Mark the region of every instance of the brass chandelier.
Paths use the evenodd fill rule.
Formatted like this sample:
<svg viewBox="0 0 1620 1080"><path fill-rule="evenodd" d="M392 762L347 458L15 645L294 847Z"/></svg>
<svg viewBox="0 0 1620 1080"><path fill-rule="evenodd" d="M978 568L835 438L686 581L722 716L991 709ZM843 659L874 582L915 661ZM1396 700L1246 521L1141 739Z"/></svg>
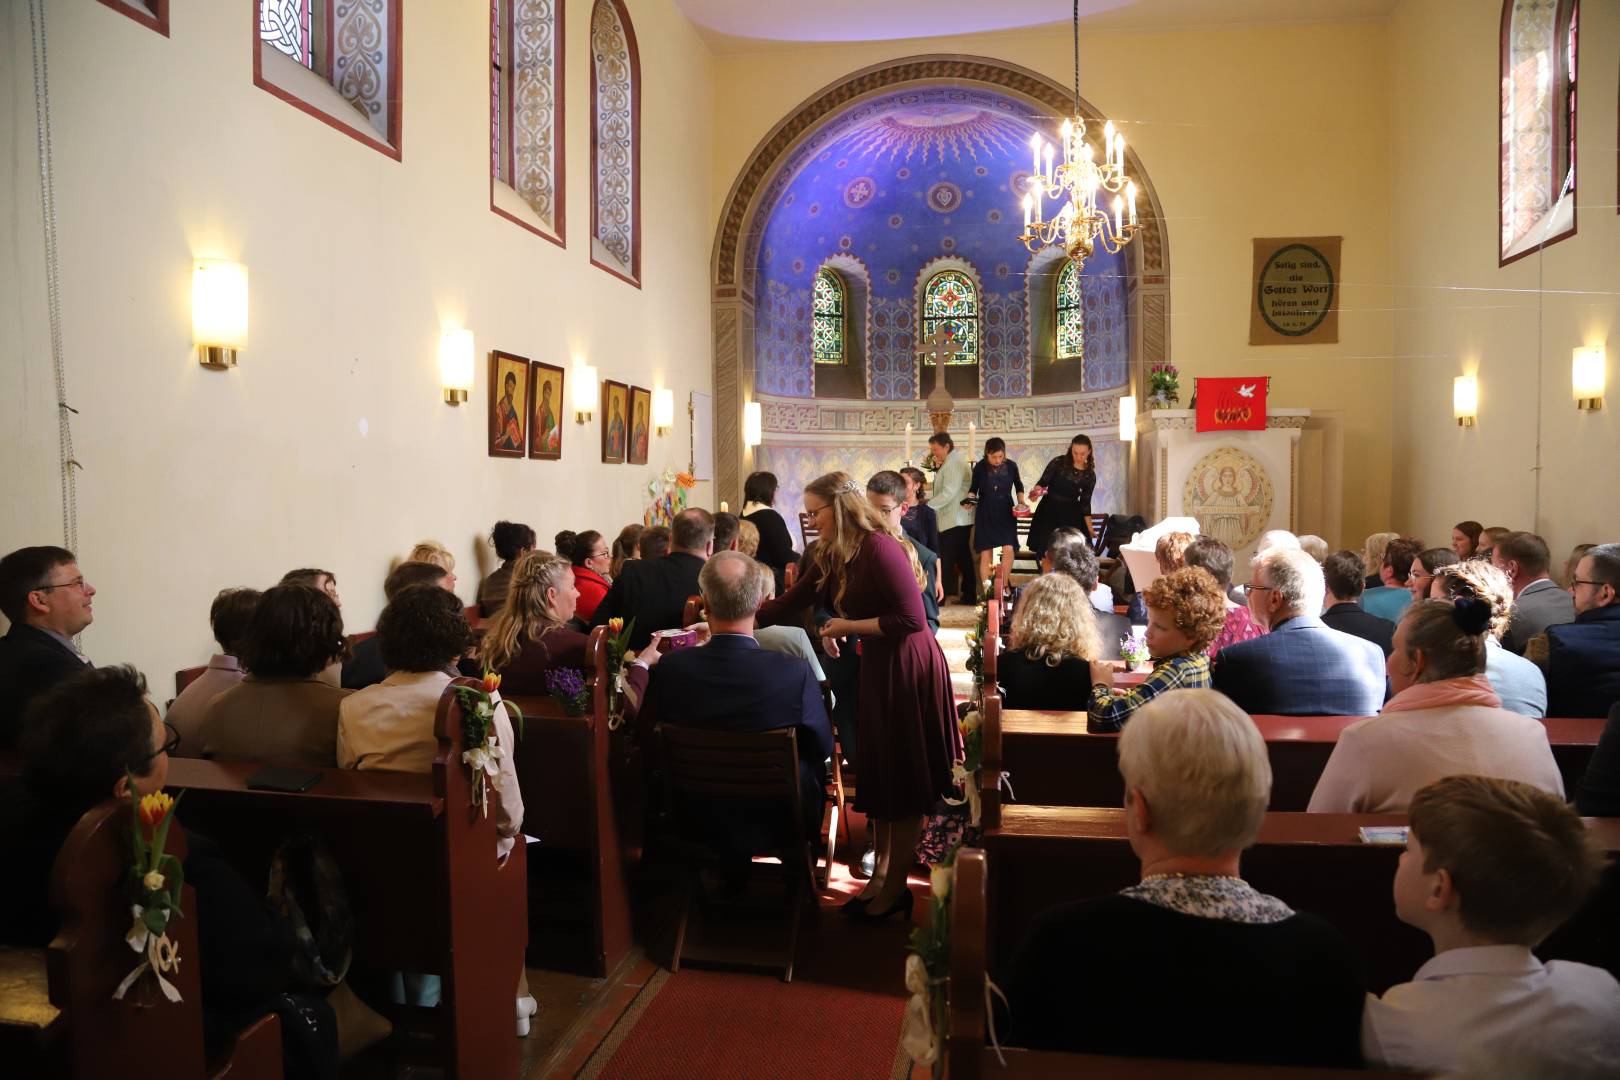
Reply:
<svg viewBox="0 0 1620 1080"><path fill-rule="evenodd" d="M1110 255L1124 248L1141 228L1136 213L1136 185L1125 176L1125 139L1110 120L1103 128L1101 162L1086 137L1088 127L1082 112L1079 85L1079 0L1073 5L1074 58L1074 116L1063 121L1060 132L1062 159L1057 161L1057 148L1037 133L1031 137L1032 169L1023 200L1024 232L1019 237L1032 254L1059 242L1078 269L1100 244ZM1056 200L1055 213L1048 219L1045 204L1048 199ZM1111 215L1098 203L1111 194Z"/></svg>

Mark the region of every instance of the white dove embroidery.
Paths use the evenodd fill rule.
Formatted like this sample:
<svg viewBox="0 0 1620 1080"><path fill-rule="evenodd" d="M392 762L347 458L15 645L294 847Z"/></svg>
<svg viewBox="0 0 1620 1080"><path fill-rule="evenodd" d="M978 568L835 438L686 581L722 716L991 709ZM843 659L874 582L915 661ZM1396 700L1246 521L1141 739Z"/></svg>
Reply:
<svg viewBox="0 0 1620 1080"><path fill-rule="evenodd" d="M1257 388L1257 384L1246 384L1238 388L1236 392L1240 396L1247 398L1252 398Z"/></svg>

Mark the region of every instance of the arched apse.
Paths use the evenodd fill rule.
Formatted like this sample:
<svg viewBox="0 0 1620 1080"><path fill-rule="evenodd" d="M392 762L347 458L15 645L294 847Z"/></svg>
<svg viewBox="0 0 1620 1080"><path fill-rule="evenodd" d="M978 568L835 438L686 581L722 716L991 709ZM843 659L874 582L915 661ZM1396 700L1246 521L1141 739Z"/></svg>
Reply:
<svg viewBox="0 0 1620 1080"><path fill-rule="evenodd" d="M740 490L741 475L759 462L741 443L742 404L764 396L767 432L799 432L822 416L863 436L896 435L918 415L917 397L927 389L893 378L888 396L869 386L872 399L854 420L835 409L796 406L778 398L811 397L808 357L803 380L784 384L780 355L760 356L759 322L764 319L774 334L779 314L757 287L773 211L804 171L849 135L844 121L916 91L919 103L936 91L977 95L1005 103L1000 110L1055 137L1056 121L1073 111L1072 93L1057 82L1023 68L982 57L924 56L896 61L855 72L809 97L762 140L739 174L722 209L712 260L717 486L722 498ZM1163 212L1149 177L1131 148L1127 167L1141 190L1143 232L1119 257L1129 314L1130 357L1147 364L1167 358L1169 345L1168 267ZM1028 395L1031 313L1022 276L1027 256L1007 261L1016 289L1008 291L1008 308L994 314L1007 351L1020 357L1023 386L1008 378L1003 393ZM1067 397L1052 405L1052 423L1080 430L1103 430L1113 419L1122 387L1112 392ZM884 348L901 353L889 358L914 373L913 345L879 344L877 334L889 269L873 266L870 251L856 251L872 269L873 293L867 379L872 380ZM1002 240L1016 233L1017 200L1011 193L999 192L993 198L1006 200L999 223L989 223L989 202L974 207ZM982 427L1020 422L988 395L970 404L984 412ZM919 157L929 134L893 133ZM917 315L909 298L892 319L913 326ZM806 282L827 253L804 260ZM901 273L899 285L908 297L916 276ZM1000 261L977 268L982 279L994 276ZM827 240L835 252L842 232L806 238ZM919 263L951 251L918 251ZM1083 114L1102 123L1098 112L1082 101ZM954 209L958 194L945 189L947 209ZM917 213L936 214L940 211L919 204ZM930 161L942 161L937 140ZM920 189L925 200L938 179ZM943 160L957 160L948 146ZM1038 399L1022 399L1033 409Z"/></svg>

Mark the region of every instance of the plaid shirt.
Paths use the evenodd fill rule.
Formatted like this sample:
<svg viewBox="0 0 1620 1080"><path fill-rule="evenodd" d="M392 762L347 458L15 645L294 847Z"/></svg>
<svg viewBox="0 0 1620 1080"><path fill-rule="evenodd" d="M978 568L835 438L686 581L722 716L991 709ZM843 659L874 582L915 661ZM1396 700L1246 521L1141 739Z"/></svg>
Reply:
<svg viewBox="0 0 1620 1080"><path fill-rule="evenodd" d="M1088 731L1094 733L1119 732L1133 713L1161 693L1178 688L1209 688L1211 684L1211 669L1207 656L1199 654L1180 654L1158 661L1154 669L1140 685L1118 696L1105 686L1094 684L1091 689L1091 700L1088 712Z"/></svg>

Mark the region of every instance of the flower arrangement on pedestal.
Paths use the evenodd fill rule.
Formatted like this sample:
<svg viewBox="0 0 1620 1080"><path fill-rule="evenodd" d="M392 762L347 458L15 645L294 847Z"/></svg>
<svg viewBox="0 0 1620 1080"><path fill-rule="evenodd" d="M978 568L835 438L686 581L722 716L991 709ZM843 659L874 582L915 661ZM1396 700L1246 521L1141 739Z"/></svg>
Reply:
<svg viewBox="0 0 1620 1080"><path fill-rule="evenodd" d="M469 767L472 793L471 804L488 816L487 785L499 774L499 761L508 751L499 745L494 728L494 710L498 705L504 706L518 736L522 734L523 715L516 705L502 700L499 695L501 676L493 671L486 671L481 682L474 686L458 686L455 691L461 707L464 742L463 762Z"/></svg>
<svg viewBox="0 0 1620 1080"><path fill-rule="evenodd" d="M1169 361L1153 365L1148 371L1148 387L1147 404L1148 408L1173 408L1179 403L1179 370Z"/></svg>
<svg viewBox="0 0 1620 1080"><path fill-rule="evenodd" d="M1125 635L1120 638L1120 655L1130 668L1136 669L1150 661L1151 655L1145 640L1132 635Z"/></svg>
<svg viewBox="0 0 1620 1080"><path fill-rule="evenodd" d="M133 776L127 778L134 817L130 879L132 926L125 939L131 950L143 958L115 989L113 999L121 1001L132 986L149 970L166 1000L177 1003L183 1000L179 990L164 975L177 972L181 957L166 933L170 918L182 916L181 903L184 874L179 858L166 852L167 835L178 800L161 791L137 797Z"/></svg>

